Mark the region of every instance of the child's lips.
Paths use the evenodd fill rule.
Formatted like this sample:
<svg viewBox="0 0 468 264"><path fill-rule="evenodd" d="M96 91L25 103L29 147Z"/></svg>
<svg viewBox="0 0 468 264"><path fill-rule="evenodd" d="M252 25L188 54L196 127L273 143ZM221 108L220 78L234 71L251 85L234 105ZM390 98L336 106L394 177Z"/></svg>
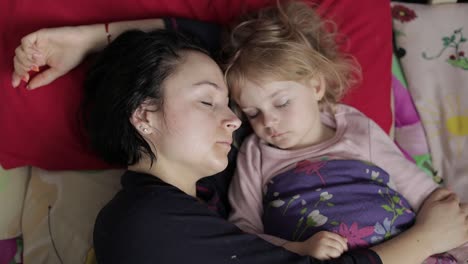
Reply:
<svg viewBox="0 0 468 264"><path fill-rule="evenodd" d="M285 132L283 133L277 133L271 134L271 136L272 138L276 138L281 136L287 133Z"/></svg>

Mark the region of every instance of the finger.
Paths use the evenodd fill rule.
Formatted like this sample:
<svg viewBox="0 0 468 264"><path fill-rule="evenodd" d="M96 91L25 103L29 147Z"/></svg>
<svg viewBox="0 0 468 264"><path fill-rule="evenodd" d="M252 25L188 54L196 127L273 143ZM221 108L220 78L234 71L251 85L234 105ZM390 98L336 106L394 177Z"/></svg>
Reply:
<svg viewBox="0 0 468 264"><path fill-rule="evenodd" d="M38 49L30 48L25 48L21 46L21 48L20 53L21 51L24 55L25 59L26 59L32 64L39 65L37 66L42 66L46 64L46 57L44 53L45 52Z"/></svg>
<svg viewBox="0 0 468 264"><path fill-rule="evenodd" d="M338 234L331 232L327 232L327 237L335 241L340 244L340 249L344 250L342 251L347 251L348 249L347 243L347 239L344 237Z"/></svg>
<svg viewBox="0 0 468 264"><path fill-rule="evenodd" d="M21 61L20 60L16 55L13 60L14 64L15 71L21 76L22 76L29 72L29 71L31 67L27 65L26 65Z"/></svg>
<svg viewBox="0 0 468 264"><path fill-rule="evenodd" d="M461 209L464 214L468 214L468 203L460 203L460 205L459 205Z"/></svg>
<svg viewBox="0 0 468 264"><path fill-rule="evenodd" d="M36 46L38 34L38 32L37 31L27 35L21 39L21 45L23 49L29 49L38 50Z"/></svg>
<svg viewBox="0 0 468 264"><path fill-rule="evenodd" d="M451 193L451 194L447 196L443 199L440 201L447 203L456 203L458 205L460 203L460 199L459 199L458 195L454 194L456 193Z"/></svg>
<svg viewBox="0 0 468 264"><path fill-rule="evenodd" d="M36 75L29 83L28 85L28 89L32 90L50 83L61 75L63 74L58 71L54 68L49 68L49 69Z"/></svg>
<svg viewBox="0 0 468 264"><path fill-rule="evenodd" d="M46 61L45 57L42 53L35 51L37 52L32 52L31 56L31 60L35 65L42 66L46 65Z"/></svg>
<svg viewBox="0 0 468 264"><path fill-rule="evenodd" d="M33 70L31 71L39 72L39 67L36 65L32 65L26 60L27 64L24 63L25 60L21 61L20 56L15 56L13 60L14 62L14 67L15 73L12 77L12 83L13 87L17 87L19 84L21 79L22 80L28 83L29 79L29 71Z"/></svg>
<svg viewBox="0 0 468 264"><path fill-rule="evenodd" d="M340 239L336 239L329 237L325 238L327 239L322 239L320 243L321 243L321 245L331 248L334 248L338 253L342 254L345 250L345 245L338 240Z"/></svg>
<svg viewBox="0 0 468 264"><path fill-rule="evenodd" d="M432 192L430 196L426 199L426 201L431 202L438 201L442 200L454 192L451 191L446 188L437 188L436 190Z"/></svg>
<svg viewBox="0 0 468 264"><path fill-rule="evenodd" d="M34 51L30 50L24 50L22 46L18 46L15 50L15 55L17 58L21 63L29 68L35 64L37 64L36 63L33 57Z"/></svg>
<svg viewBox="0 0 468 264"><path fill-rule="evenodd" d="M13 72L12 79L12 85L14 88L18 87L21 82L22 77L15 72Z"/></svg>
<svg viewBox="0 0 468 264"><path fill-rule="evenodd" d="M337 248L330 246L329 247L328 245L323 247L323 250L326 256L330 258L337 258L342 255L343 252L338 250Z"/></svg>
<svg viewBox="0 0 468 264"><path fill-rule="evenodd" d="M42 66L46 65L46 61L45 56L41 53L36 51L30 50L26 50L28 51L21 51L21 56L18 56L19 60L24 64L29 66L31 70L33 70L37 72L39 71L39 67Z"/></svg>
<svg viewBox="0 0 468 264"><path fill-rule="evenodd" d="M39 44L38 39L39 33L41 30L38 31L30 34L22 38L20 47L27 56L27 59L32 63L39 66L42 66L46 64L45 56L43 48L41 48L37 45Z"/></svg>
<svg viewBox="0 0 468 264"><path fill-rule="evenodd" d="M26 69L18 62L17 62L14 57L14 67L15 71L13 72L12 79L12 85L13 87L17 87L20 83L22 79L24 82L28 82L29 80L29 74L27 69Z"/></svg>

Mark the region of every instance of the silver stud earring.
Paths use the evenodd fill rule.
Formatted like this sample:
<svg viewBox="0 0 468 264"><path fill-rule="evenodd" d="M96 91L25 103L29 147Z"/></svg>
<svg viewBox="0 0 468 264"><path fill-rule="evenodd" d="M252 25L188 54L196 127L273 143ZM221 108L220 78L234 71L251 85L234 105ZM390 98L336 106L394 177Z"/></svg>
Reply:
<svg viewBox="0 0 468 264"><path fill-rule="evenodd" d="M148 128L141 126L138 128L145 133L147 133L148 132Z"/></svg>

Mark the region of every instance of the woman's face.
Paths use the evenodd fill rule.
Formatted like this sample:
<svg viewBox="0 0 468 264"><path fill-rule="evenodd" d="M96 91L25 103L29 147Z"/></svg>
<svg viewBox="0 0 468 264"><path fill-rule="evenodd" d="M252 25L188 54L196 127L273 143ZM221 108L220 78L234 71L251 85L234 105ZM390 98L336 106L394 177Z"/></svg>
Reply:
<svg viewBox="0 0 468 264"><path fill-rule="evenodd" d="M156 128L157 132L151 134L151 138L156 147L157 165L170 170L177 170L181 173L193 174L197 177L208 176L222 171L228 164L227 155L231 148L233 132L242 124L228 106L228 91L221 71L217 64L205 54L191 51L182 54L183 62L177 66L176 72L164 81L163 86L164 102L162 111L149 113L149 117L152 127Z"/></svg>

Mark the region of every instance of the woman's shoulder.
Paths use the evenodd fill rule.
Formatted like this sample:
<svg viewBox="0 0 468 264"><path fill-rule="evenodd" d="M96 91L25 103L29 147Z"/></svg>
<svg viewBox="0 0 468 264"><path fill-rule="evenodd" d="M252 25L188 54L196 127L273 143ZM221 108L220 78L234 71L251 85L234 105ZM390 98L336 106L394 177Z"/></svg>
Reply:
<svg viewBox="0 0 468 264"><path fill-rule="evenodd" d="M95 229L103 228L104 229L115 229L116 232L122 228L132 228L141 225L149 224L159 226L163 226L167 219L178 213L177 209L184 208L188 210L198 203L196 199L184 193L176 187L165 183L155 177L150 175L132 172L128 172L122 176L122 184L123 188L116 194L112 200L107 203L100 212L96 220Z"/></svg>
<svg viewBox="0 0 468 264"><path fill-rule="evenodd" d="M125 187L102 209L97 218L94 231L94 245L98 263L149 263L148 258L156 260L160 263L186 263L191 256L180 254L182 246L184 251L207 242L206 237L215 237L221 234L233 234L237 229L221 218L204 203L195 198L164 185L147 186L137 187Z"/></svg>
<svg viewBox="0 0 468 264"><path fill-rule="evenodd" d="M134 241L144 241L156 246L161 245L165 243L166 235L160 236L171 230L173 238L178 236L176 231L182 229L186 225L187 217L191 215L207 215L211 214L208 208L196 199L184 193L171 185L165 184L159 184L155 182L157 184L130 185L124 186L107 205L105 205L98 215L94 227L94 241L96 252L108 257L114 254L116 250L126 250L133 246ZM128 262L118 262L121 263L130 263Z"/></svg>

